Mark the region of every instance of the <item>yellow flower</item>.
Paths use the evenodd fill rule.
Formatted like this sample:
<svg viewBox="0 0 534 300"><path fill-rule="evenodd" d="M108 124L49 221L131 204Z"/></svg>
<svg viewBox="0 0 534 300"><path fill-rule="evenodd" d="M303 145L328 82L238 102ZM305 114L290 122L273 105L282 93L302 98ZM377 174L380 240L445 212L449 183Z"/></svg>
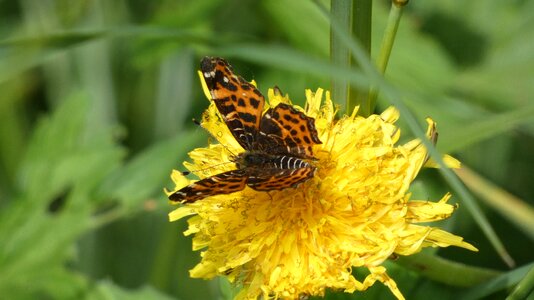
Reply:
<svg viewBox="0 0 534 300"><path fill-rule="evenodd" d="M316 92L306 91L306 109L298 108L313 118L322 143L314 148L316 172L315 177L296 188L267 192L259 192L249 188L229 195L217 195L180 207L169 214L171 222L189 216L187 235L193 235L193 250L202 250L202 261L189 272L192 278L210 278L220 275L243 286L236 299L277 298L295 299L303 295L323 295L326 287L347 292L362 291L379 281L386 285L398 299L404 299L393 279L389 277L383 264L391 255L411 255L426 247L458 246L474 251L478 250L459 237L438 228L417 224L445 219L453 213L455 206L446 203L451 195L447 194L437 202L410 199L410 184L428 159L426 150L419 139L397 146L401 131L394 125L400 114L392 106L381 114L363 118L354 114L335 120L335 109L328 92L323 103L323 89ZM189 170L205 169L196 175L202 178L236 168L233 163L228 163L232 155L243 151L218 116L213 102L203 117L202 125L221 143L193 150L190 154L193 163L184 163ZM371 272L362 282L351 275L351 268L366 268ZM268 96L271 107L280 102L290 102L288 98L269 90ZM177 170L172 175L177 190L190 183ZM435 123L428 118L429 128L427 135L432 136L435 132ZM458 162L449 156L445 160L452 166L459 166Z"/></svg>

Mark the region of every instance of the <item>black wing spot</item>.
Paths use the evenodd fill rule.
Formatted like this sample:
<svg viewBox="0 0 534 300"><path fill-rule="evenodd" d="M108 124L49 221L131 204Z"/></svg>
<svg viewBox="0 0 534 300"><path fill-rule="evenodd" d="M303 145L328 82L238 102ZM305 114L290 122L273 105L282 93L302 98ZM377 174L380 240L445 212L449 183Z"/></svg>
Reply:
<svg viewBox="0 0 534 300"><path fill-rule="evenodd" d="M224 80L222 84L226 89L227 89L233 92L237 91L237 86L235 84L228 82L229 83L224 83Z"/></svg>
<svg viewBox="0 0 534 300"><path fill-rule="evenodd" d="M226 105L224 104L225 100L224 99L222 104L221 102L220 104L216 102L218 108L222 115L226 116L227 115L233 111L235 110L234 105L230 103L231 104ZM226 101L228 101L227 99Z"/></svg>
<svg viewBox="0 0 534 300"><path fill-rule="evenodd" d="M298 132L294 129L293 128L290 132L291 135L297 135Z"/></svg>
<svg viewBox="0 0 534 300"><path fill-rule="evenodd" d="M240 120L236 119L234 119L227 121L227 125L228 123L229 127L232 126L232 128L242 128L243 126L242 122Z"/></svg>
<svg viewBox="0 0 534 300"><path fill-rule="evenodd" d="M251 87L247 84L242 84L241 87L243 90L247 91L251 89Z"/></svg>
<svg viewBox="0 0 534 300"><path fill-rule="evenodd" d="M256 116L252 115L253 114L240 112L238 114L240 119L244 120L245 122L256 123Z"/></svg>
<svg viewBox="0 0 534 300"><path fill-rule="evenodd" d="M289 105L284 103L279 103L281 104L278 104L276 108L278 108L284 110L290 110L290 106Z"/></svg>
<svg viewBox="0 0 534 300"><path fill-rule="evenodd" d="M243 98L239 98L238 101L238 106L243 107L245 107L246 106L245 102ZM232 96L234 96L233 94Z"/></svg>
<svg viewBox="0 0 534 300"><path fill-rule="evenodd" d="M241 185L239 184L230 184L232 185L228 185L229 190L230 189L233 189L241 187Z"/></svg>
<svg viewBox="0 0 534 300"><path fill-rule="evenodd" d="M303 138L306 143L309 144L311 143L311 140L307 137L309 136L304 136Z"/></svg>
<svg viewBox="0 0 534 300"><path fill-rule="evenodd" d="M251 106L252 106L257 109L259 106L260 102L259 100L254 98L250 98L249 101Z"/></svg>

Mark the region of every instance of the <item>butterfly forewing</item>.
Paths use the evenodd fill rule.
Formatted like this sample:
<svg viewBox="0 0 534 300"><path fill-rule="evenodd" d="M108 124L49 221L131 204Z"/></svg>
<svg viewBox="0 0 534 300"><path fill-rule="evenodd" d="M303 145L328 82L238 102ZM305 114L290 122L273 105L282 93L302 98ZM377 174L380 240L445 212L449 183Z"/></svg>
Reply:
<svg viewBox="0 0 534 300"><path fill-rule="evenodd" d="M241 77L234 74L231 67L225 60L218 58L205 57L201 62L201 70L212 98L217 108L234 137L245 150L252 150L252 145L258 133L259 126L265 101L262 95L255 86L245 80Z"/></svg>

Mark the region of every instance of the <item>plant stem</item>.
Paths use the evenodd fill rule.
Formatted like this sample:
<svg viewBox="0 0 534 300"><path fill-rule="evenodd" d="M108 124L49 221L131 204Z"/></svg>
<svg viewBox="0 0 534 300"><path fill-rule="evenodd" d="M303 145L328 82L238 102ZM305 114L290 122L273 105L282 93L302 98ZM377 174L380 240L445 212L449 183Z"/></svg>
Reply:
<svg viewBox="0 0 534 300"><path fill-rule="evenodd" d="M331 0L331 14L332 20L336 20L337 24L342 27L348 32L352 32L355 39L360 42L362 47L370 57L371 37L372 0L357 0L353 1L347 0ZM344 110L346 114L351 114L355 107L360 106L358 114L366 116L369 115L373 108L368 104L368 91L350 86L348 80L333 79L331 88L333 100L337 100L345 99L345 105ZM330 47L332 64L343 67L353 67L360 70L360 65L351 59L352 56L349 48L339 37L331 31ZM340 104L340 100L336 103Z"/></svg>
<svg viewBox="0 0 534 300"><path fill-rule="evenodd" d="M470 287L487 281L499 275L498 271L471 266L456 262L450 261L432 254L427 251L424 251L417 254L408 256L402 256L397 259L397 263L405 267L416 271L424 276L445 284L455 286Z"/></svg>
<svg viewBox="0 0 534 300"><path fill-rule="evenodd" d="M330 40L330 60L333 65L341 67L346 67L350 66L350 54L349 49L333 32L331 27ZM352 1L342 0L332 0L331 3L331 11L330 11L332 18L338 21L340 26L349 30L351 17ZM346 102L345 110L348 111L349 105L349 83L347 80L338 78L331 78L331 88L332 98L337 104L341 105L343 100L344 98Z"/></svg>
<svg viewBox="0 0 534 300"><path fill-rule="evenodd" d="M402 14L403 8L407 3L407 0L393 0L391 6L389 15L385 30L384 31L384 36L380 47L379 52L377 59L377 68L381 74L385 74L387 66L391 53L393 45ZM375 107L376 99L378 94L378 90L374 86L369 93L369 103L371 107Z"/></svg>
<svg viewBox="0 0 534 300"><path fill-rule="evenodd" d="M370 59L371 48L372 10L372 0L355 0L352 9L352 32L354 37L359 43ZM366 117L373 113L375 107L369 101L369 90L363 90L354 86L350 86L347 101L347 114L351 114L355 106L359 106L358 114L362 116ZM351 59L351 66L361 71L361 68L355 60Z"/></svg>

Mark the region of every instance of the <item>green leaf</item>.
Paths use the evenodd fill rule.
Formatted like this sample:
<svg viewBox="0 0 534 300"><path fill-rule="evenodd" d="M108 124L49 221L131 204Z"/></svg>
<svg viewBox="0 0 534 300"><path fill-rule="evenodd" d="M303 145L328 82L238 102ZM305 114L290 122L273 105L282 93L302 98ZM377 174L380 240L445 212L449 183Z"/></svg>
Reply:
<svg viewBox="0 0 534 300"><path fill-rule="evenodd" d="M118 299L133 300L151 300L149 299L168 300L175 299L149 286L144 286L140 288L133 290L129 290L119 286L109 280L102 280L92 289L88 295L86 295L86 299L91 300L99 300L103 299L110 300Z"/></svg>
<svg viewBox="0 0 534 300"><path fill-rule="evenodd" d="M321 57L328 57L329 51L329 29L328 20L323 16L318 8L312 2L304 0L289 1L277 0L260 2L272 21L271 29L276 29L288 39L291 44L296 48Z"/></svg>
<svg viewBox="0 0 534 300"><path fill-rule="evenodd" d="M81 43L101 37L104 33L100 31L94 31L82 32L73 31L56 34L24 37L18 36L14 38L0 41L0 49L4 55L0 55L0 82L4 82L17 76L23 72L47 62L63 51L68 47L72 47Z"/></svg>
<svg viewBox="0 0 534 300"><path fill-rule="evenodd" d="M528 203L514 196L493 183L482 177L475 172L464 166L456 172L458 175L466 185L484 201L488 205L521 230L531 239L534 240L534 208L528 205Z"/></svg>
<svg viewBox="0 0 534 300"><path fill-rule="evenodd" d="M117 166L124 152L112 142L110 128L93 128L85 117L88 109L87 98L78 93L68 99L49 117L40 122L28 144L28 149L23 159L18 177L18 196L0 211L0 234L4 246L0 250L0 294L7 295L26 286L28 282L42 282L25 289L27 295L49 289L43 282L54 283L43 279L61 276L68 277L67 273L60 271L64 268L66 259L73 256L72 245L79 235L90 228L90 221L95 202L91 195L97 184Z"/></svg>
<svg viewBox="0 0 534 300"><path fill-rule="evenodd" d="M40 203L46 205L54 197L63 192L67 186L79 183L89 185L87 181L94 183L99 180L97 175L102 176L109 172L117 166L123 154L122 150L114 145L111 138L112 134L111 128L97 128L90 126L90 122L86 117L89 109L88 100L82 93L73 96L60 107L50 119L43 119L34 134L29 144L28 149L20 169L18 186L26 199L33 199L34 206Z"/></svg>
<svg viewBox="0 0 534 300"><path fill-rule="evenodd" d="M193 70L193 52L186 49L182 51L166 58L160 65L158 90L158 97L155 106L155 129L154 136L159 139L169 137L180 130L184 123L186 117L192 104L193 86L193 81L198 78Z"/></svg>
<svg viewBox="0 0 534 300"><path fill-rule="evenodd" d="M481 299L501 290L507 289L516 285L521 279L525 277L528 272L534 267L534 263L530 263L530 264L520 267L502 274L503 275L498 276L493 279L473 287L466 291L460 292L458 294L461 298L466 300L477 299Z"/></svg>
<svg viewBox="0 0 534 300"><path fill-rule="evenodd" d="M247 44L249 43L218 48L217 52L224 56L238 57L247 60L260 63L267 65L271 68L279 68L287 70L315 76L321 78L345 78L355 85L364 88L368 88L370 83L368 79L360 72L344 67L331 65L326 59L313 57L303 52L297 51L289 47L278 45L272 45L266 46L259 44Z"/></svg>
<svg viewBox="0 0 534 300"><path fill-rule="evenodd" d="M159 195L160 200L163 195L161 183L169 180L169 176L173 168L180 168L179 165L185 158L185 153L206 138L207 134L198 129L183 132L170 139L155 144L134 158L132 160L109 176L99 189L98 193L99 197L103 197L107 196L119 199L128 208L132 208L137 210L142 209L142 202L148 200L149 197Z"/></svg>
<svg viewBox="0 0 534 300"><path fill-rule="evenodd" d="M455 134L444 135L440 142L443 146L444 151L450 152L465 148L469 146L489 138L503 134L519 128L526 128L526 124L534 125L534 105L529 104L500 113L486 116L477 120L466 123L458 123L451 126L447 131Z"/></svg>

